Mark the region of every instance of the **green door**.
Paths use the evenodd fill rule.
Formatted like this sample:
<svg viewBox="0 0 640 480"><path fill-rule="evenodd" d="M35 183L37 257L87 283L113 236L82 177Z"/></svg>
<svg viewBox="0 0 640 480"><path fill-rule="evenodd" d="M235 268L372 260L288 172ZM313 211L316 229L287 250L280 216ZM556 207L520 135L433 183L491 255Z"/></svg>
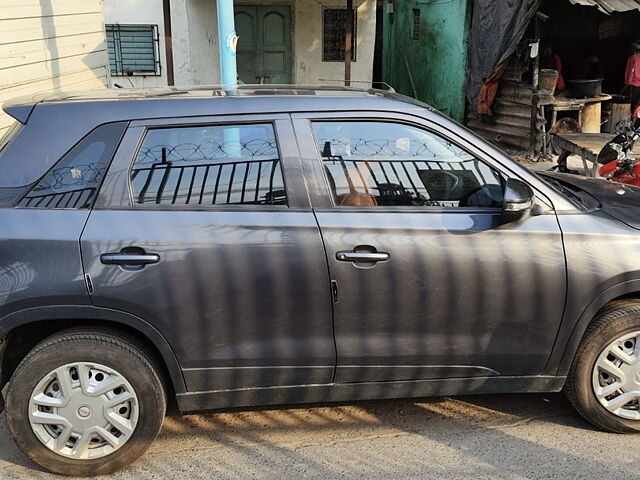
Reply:
<svg viewBox="0 0 640 480"><path fill-rule="evenodd" d="M264 83L273 84L292 84L291 26L291 15L289 6L271 6L265 5L255 6L235 5L235 28L239 38L237 46L237 59L238 75L241 81L248 84Z"/></svg>

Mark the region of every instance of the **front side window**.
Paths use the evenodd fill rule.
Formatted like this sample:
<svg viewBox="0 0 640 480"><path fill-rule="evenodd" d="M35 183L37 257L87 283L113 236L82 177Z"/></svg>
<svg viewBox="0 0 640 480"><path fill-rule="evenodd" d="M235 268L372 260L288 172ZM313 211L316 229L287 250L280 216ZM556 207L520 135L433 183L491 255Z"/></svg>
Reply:
<svg viewBox="0 0 640 480"><path fill-rule="evenodd" d="M151 129L147 133L133 165L130 176L134 202L138 204L177 205L287 205L287 200L280 159L273 126L269 124L254 124L250 125L212 125Z"/></svg>
<svg viewBox="0 0 640 480"><path fill-rule="evenodd" d="M95 129L68 152L35 186L20 202L19 207L58 209L77 209L90 208L96 195L111 160L127 125L123 122L103 125Z"/></svg>
<svg viewBox="0 0 640 480"><path fill-rule="evenodd" d="M503 180L498 172L446 139L426 130L399 123L366 121L340 122L313 122L316 141L322 158L325 172L335 205L368 207L382 206L472 207L502 208Z"/></svg>

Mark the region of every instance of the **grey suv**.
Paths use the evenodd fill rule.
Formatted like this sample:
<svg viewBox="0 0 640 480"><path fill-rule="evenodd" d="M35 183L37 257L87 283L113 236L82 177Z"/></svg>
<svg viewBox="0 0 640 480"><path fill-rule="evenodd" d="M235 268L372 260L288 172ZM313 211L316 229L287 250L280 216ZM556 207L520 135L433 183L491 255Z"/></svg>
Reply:
<svg viewBox="0 0 640 480"><path fill-rule="evenodd" d="M34 461L57 474L94 475L115 471L139 457L156 437L169 402L181 412L266 405L499 392L566 392L576 409L594 425L612 432L640 432L640 190L618 184L557 174L535 175L460 126L427 107L394 94L348 89L246 86L231 95L219 90L111 91L18 99L3 106L17 122L0 143L0 319L1 385L6 387L6 419L17 444Z"/></svg>

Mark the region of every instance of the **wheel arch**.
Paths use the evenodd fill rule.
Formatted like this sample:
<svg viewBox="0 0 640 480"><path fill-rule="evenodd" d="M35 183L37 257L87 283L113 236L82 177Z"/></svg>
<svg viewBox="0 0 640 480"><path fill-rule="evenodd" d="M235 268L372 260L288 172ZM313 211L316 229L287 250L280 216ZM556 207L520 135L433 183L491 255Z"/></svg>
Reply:
<svg viewBox="0 0 640 480"><path fill-rule="evenodd" d="M178 360L170 345L161 333L149 323L137 316L118 310L87 306L58 306L29 308L12 313L0 319L0 336L4 338L4 342L1 362L2 372L0 387L6 384L18 364L31 349L46 337L66 329L86 326L107 328L130 337L148 349L151 354L156 356L164 371L158 373L166 380L170 396L186 392L186 386Z"/></svg>
<svg viewBox="0 0 640 480"><path fill-rule="evenodd" d="M595 297L591 302L583 311L574 325L572 330L567 334L564 341L559 337L549 362L549 367L553 368L557 367L556 375L565 376L568 374L581 341L589 325L596 319L599 312L608 305L615 301L627 299L632 300L637 300L640 304L640 278L619 283L608 288Z"/></svg>

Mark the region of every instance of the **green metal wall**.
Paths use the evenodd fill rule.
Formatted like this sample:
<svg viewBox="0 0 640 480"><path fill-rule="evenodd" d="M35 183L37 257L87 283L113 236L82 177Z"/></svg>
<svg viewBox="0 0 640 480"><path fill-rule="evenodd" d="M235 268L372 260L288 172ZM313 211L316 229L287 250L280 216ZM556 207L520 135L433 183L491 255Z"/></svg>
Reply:
<svg viewBox="0 0 640 480"><path fill-rule="evenodd" d="M462 121L464 116L464 85L467 61L467 36L470 18L470 0L427 0L417 1L395 0L391 3L384 0L383 17L383 79L401 93L415 97L435 107L458 121ZM414 39L414 9L419 9L420 15L419 38ZM415 94L411 85L409 71L413 79L415 86ZM390 13L392 3L393 13Z"/></svg>

